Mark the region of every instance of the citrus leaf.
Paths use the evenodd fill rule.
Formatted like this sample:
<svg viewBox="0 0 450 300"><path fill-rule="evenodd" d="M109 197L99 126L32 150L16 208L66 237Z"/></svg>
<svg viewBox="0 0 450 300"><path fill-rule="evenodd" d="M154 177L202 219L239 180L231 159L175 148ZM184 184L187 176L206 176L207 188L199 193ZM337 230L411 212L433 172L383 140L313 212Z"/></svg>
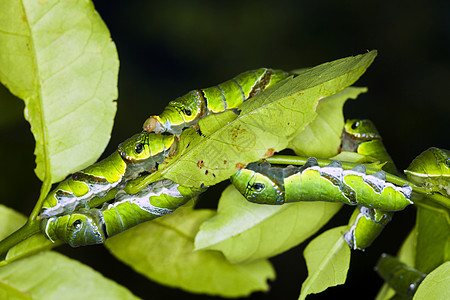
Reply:
<svg viewBox="0 0 450 300"><path fill-rule="evenodd" d="M68 174L91 164L101 155L109 140L117 104L113 100L117 98L118 57L115 46L111 40L108 30L90 1L79 0L75 1L31 1L13 0L0 2L0 80L14 94L25 101L25 117L30 123L32 132L36 141L35 153L37 166L35 172L42 181L56 182L62 180Z"/></svg>
<svg viewBox="0 0 450 300"><path fill-rule="evenodd" d="M295 78L289 78L270 88L250 100L243 103L239 108L241 114L237 115L232 111L210 116L200 121L199 125L203 136L199 135L191 128L184 131L181 140L178 154L171 159L167 160L168 164L162 166L161 176L186 186L210 186L228 178L235 173L237 168L270 155L287 147L290 140L301 132L317 115L316 111L319 100L334 94L355 82L365 71L375 58L377 51L372 51L366 54L346 58L323 64L307 70Z"/></svg>
<svg viewBox="0 0 450 300"><path fill-rule="evenodd" d="M255 291L268 291L267 280L275 277L274 271L269 261L263 260L247 264L230 264L221 253L216 251L193 251L193 240L200 224L215 213L210 210L194 210L181 208L171 214L139 225L107 240L106 247L120 260L129 265L138 272L151 279L162 284L183 289L190 292L201 293L226 297L239 297L246 296Z"/></svg>
<svg viewBox="0 0 450 300"><path fill-rule="evenodd" d="M345 283L350 262L350 249L343 237L344 232L348 229L348 226L341 226L329 230L323 233L310 242L305 249L304 254L308 270L308 276L302 285L301 293L298 299L305 299L307 295L319 293L330 287Z"/></svg>
<svg viewBox="0 0 450 300"><path fill-rule="evenodd" d="M195 244L196 250L202 249L217 250L221 251L231 263L242 263L270 257L286 251L304 241L315 233L339 210L342 205L337 203L315 202L304 202L279 205L264 205L252 203L246 200L232 185L225 189L220 200L217 215L206 221L201 225L200 230L196 237Z"/></svg>
<svg viewBox="0 0 450 300"><path fill-rule="evenodd" d="M416 300L441 299L450 299L450 260L441 265L429 274L419 286L412 300Z"/></svg>
<svg viewBox="0 0 450 300"><path fill-rule="evenodd" d="M1 220L0 229L0 241L2 240L21 227L25 224L27 220L26 217L19 213L3 205L0 205L0 222Z"/></svg>
<svg viewBox="0 0 450 300"><path fill-rule="evenodd" d="M217 215L204 222L201 226L195 242L196 249L212 249L221 251L232 263L252 261L256 259L267 258L283 252L297 245L314 234L333 217L336 212L341 208L342 204L326 202L308 202L290 203L282 205L263 205L248 202L234 187L230 186L223 193L219 203ZM359 155L347 155L355 153L343 152L329 159L335 159L342 158L346 161L353 162L365 158Z"/></svg>
<svg viewBox="0 0 450 300"><path fill-rule="evenodd" d="M450 260L450 218L449 211L432 207L419 207L417 209L416 228L415 255L414 268L424 273L428 273L444 262Z"/></svg>
<svg viewBox="0 0 450 300"><path fill-rule="evenodd" d="M318 115L316 119L291 141L289 147L293 149L296 154L300 156L311 156L325 158L336 155L341 142L342 131L344 126L344 118L342 114L343 104L349 99L356 99L359 94L367 92L367 88L355 87L348 87L343 90L327 98L320 100L317 110Z"/></svg>
<svg viewBox="0 0 450 300"><path fill-rule="evenodd" d="M0 281L0 299L19 300L23 299L24 300L32 300L32 298L24 293L18 290L6 283L4 283Z"/></svg>
<svg viewBox="0 0 450 300"><path fill-rule="evenodd" d="M99 273L87 266L53 251L47 251L17 261L5 266L0 267L0 282L6 283L7 286L0 284L0 293L6 293L10 295L21 293L31 296L34 299L137 299L130 291L114 282L104 277Z"/></svg>

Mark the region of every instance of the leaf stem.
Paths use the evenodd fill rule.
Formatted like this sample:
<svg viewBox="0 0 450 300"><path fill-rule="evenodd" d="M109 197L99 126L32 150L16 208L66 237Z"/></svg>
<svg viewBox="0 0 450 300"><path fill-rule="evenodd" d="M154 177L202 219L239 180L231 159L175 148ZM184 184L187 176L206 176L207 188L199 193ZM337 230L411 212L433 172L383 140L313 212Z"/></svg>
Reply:
<svg viewBox="0 0 450 300"><path fill-rule="evenodd" d="M156 172L145 176L140 177L127 183L127 184L124 188L125 193L134 194L138 192L143 189L143 188L149 184L158 180L163 179L163 177L160 172Z"/></svg>
<svg viewBox="0 0 450 300"><path fill-rule="evenodd" d="M42 203L46 197L50 190L52 184L51 182L51 178L47 177L44 181L41 187L40 197L39 198L29 217L29 221L33 221L36 219L40 212L41 206L42 208Z"/></svg>
<svg viewBox="0 0 450 300"><path fill-rule="evenodd" d="M0 242L0 260L4 260L9 249L26 239L30 237L35 234L40 232L40 220L34 220L32 221L28 220L27 223Z"/></svg>

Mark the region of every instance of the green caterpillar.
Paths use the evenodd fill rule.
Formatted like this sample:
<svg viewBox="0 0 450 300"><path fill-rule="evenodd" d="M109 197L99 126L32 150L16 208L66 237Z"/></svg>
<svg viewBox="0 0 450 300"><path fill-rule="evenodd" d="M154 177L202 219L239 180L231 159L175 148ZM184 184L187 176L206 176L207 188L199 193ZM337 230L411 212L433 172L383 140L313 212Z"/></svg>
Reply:
<svg viewBox="0 0 450 300"><path fill-rule="evenodd" d="M428 275L412 268L401 262L396 258L386 254L383 254L377 263L375 270L396 293L401 296L410 299L414 294L420 284L424 279Z"/></svg>
<svg viewBox="0 0 450 300"><path fill-rule="evenodd" d="M120 188L123 183L138 176L141 172L154 170L156 166L164 160L166 156L174 154L178 141L174 135L159 135L152 133L143 132L132 137L123 142L113 154L103 160L92 165L81 171L75 173L62 182L52 191L48 194L43 203L41 210L41 217L45 219L56 215L73 212L78 206L86 206L90 199L96 197L103 198L110 190Z"/></svg>
<svg viewBox="0 0 450 300"><path fill-rule="evenodd" d="M374 158L381 161L386 162L383 169L391 173L398 173L397 169L382 143L381 138L374 124L369 120L354 119L346 121L342 136L341 150L354 152ZM361 250L369 247L392 218L394 212L389 212L361 206L359 206L352 215L349 222L350 228L344 235L344 238L352 249L357 249Z"/></svg>
<svg viewBox="0 0 450 300"><path fill-rule="evenodd" d="M122 190L116 194L115 202L111 204L105 203L101 209L88 209L82 208L72 213L60 216L55 216L41 221L41 230L50 241L61 240L73 247L105 243L106 239L123 231L139 224L171 213L192 198L206 190L206 188L190 188L179 185L169 180L163 180L151 184L147 186L139 192L131 195L126 193Z"/></svg>
<svg viewBox="0 0 450 300"><path fill-rule="evenodd" d="M170 102L164 110L159 116L152 116L147 119L142 128L149 133L153 131L157 133L166 132L178 135L182 132L183 128L195 126L200 119L212 114L220 113L229 110L233 110L237 111L238 106L248 99L260 93L269 87L287 78L290 75L284 71L265 68L244 72L238 75L232 79L215 86L209 88L194 90Z"/></svg>
<svg viewBox="0 0 450 300"><path fill-rule="evenodd" d="M407 179L427 189L429 193L439 192L445 196L450 196L450 151L448 150L431 147L422 153L414 159L405 172Z"/></svg>
<svg viewBox="0 0 450 300"><path fill-rule="evenodd" d="M408 184L401 187L385 181L385 173L381 171L371 175L366 175L365 165L360 165L350 170L344 170L339 161L334 161L325 167L319 167L316 158L309 158L305 165L301 167L290 166L283 168L272 167L269 163L265 162L260 164L256 163L249 164L246 169L242 169L230 178L235 186L244 196L249 201L262 204L281 204L302 201L319 201L340 202L350 205L360 205L385 211L397 211L402 210L408 205L412 203L410 199L412 189Z"/></svg>

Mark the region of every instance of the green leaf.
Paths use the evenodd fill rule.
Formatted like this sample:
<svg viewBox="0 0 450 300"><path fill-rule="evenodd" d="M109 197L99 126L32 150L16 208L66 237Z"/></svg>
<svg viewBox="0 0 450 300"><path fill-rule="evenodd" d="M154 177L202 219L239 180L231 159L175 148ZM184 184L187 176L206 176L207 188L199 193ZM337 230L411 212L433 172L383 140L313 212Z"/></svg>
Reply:
<svg viewBox="0 0 450 300"><path fill-rule="evenodd" d="M319 100L334 94L355 82L365 71L375 58L377 51L372 51L366 54L346 58L323 64L307 70L297 77L287 79L242 104L239 108L240 114L229 111L219 114L210 116L200 121L199 125L203 136L198 135L192 128L185 130L182 135L178 154L171 159L167 160L168 164L162 166L161 176L186 186L211 186L232 176L238 167L271 155L286 148L290 140L304 129L317 115L316 111ZM140 182L138 189L130 185L128 192L133 193L150 182L146 180ZM156 174L148 178L156 178Z"/></svg>
<svg viewBox="0 0 450 300"><path fill-rule="evenodd" d="M0 267L0 287L0 295L4 293L9 296L1 299L8 299L10 295L13 296L21 293L30 296L34 299L114 299L138 299L130 291L114 282L104 277L99 273L89 267L55 252L47 251L12 263L6 266Z"/></svg>
<svg viewBox="0 0 450 300"><path fill-rule="evenodd" d="M4 238L8 236L19 228L23 226L26 222L27 221L26 217L19 213L3 205L0 205L0 222L1 220L0 229L0 241L4 239Z"/></svg>
<svg viewBox="0 0 450 300"><path fill-rule="evenodd" d="M309 243L304 252L308 270L308 276L302 285L301 293L298 299L305 299L307 295L319 293L330 287L345 283L346 277L350 262L350 248L343 238L343 234L347 230L348 226L340 226L326 231Z"/></svg>
<svg viewBox="0 0 450 300"><path fill-rule="evenodd" d="M212 216L215 212L208 210L194 210L179 208L175 213L137 226L107 240L106 245L113 255L143 275L159 283L197 293L204 293L212 295L219 295L225 297L239 297L246 296L255 291L268 291L267 279L275 279L274 271L269 261L263 260L247 264L230 264L220 252L214 251L193 251L193 240L201 223Z"/></svg>
<svg viewBox="0 0 450 300"><path fill-rule="evenodd" d="M262 205L249 202L231 185L225 189L219 203L217 215L206 221L201 225L200 230L196 237L195 244L196 249L220 250L230 262L235 263L247 262L270 257L286 251L304 241L315 233L339 210L342 205L337 203L317 202L305 202L280 205Z"/></svg>
<svg viewBox="0 0 450 300"><path fill-rule="evenodd" d="M320 100L317 110L318 115L316 119L291 141L289 147L293 149L298 156L311 156L325 158L336 155L341 142L342 131L345 123L342 111L344 103L349 99L356 99L359 94L367 92L367 88L349 87L327 98Z"/></svg>
<svg viewBox="0 0 450 300"><path fill-rule="evenodd" d="M415 231L415 227L409 234L403 243L397 255L398 259L409 266L414 267L414 255ZM386 300L391 299L395 295L395 291L389 287L388 283L384 283L377 295L375 300Z"/></svg>
<svg viewBox="0 0 450 300"><path fill-rule="evenodd" d="M450 299L450 261L444 263L437 268L428 275L420 285L413 298L413 300L417 300L440 299Z"/></svg>
<svg viewBox="0 0 450 300"><path fill-rule="evenodd" d="M450 260L450 220L449 211L432 207L419 207L417 209L416 227L415 256L414 268L425 273L428 273L444 262Z"/></svg>
<svg viewBox="0 0 450 300"><path fill-rule="evenodd" d="M55 182L62 180L68 174L91 164L101 155L109 140L117 104L113 100L117 98L118 57L115 46L106 27L90 1L81 0L75 1L30 1L12 0L0 2L0 81L14 94L25 101L25 116L31 125L31 129L36 141L36 174L42 181Z"/></svg>

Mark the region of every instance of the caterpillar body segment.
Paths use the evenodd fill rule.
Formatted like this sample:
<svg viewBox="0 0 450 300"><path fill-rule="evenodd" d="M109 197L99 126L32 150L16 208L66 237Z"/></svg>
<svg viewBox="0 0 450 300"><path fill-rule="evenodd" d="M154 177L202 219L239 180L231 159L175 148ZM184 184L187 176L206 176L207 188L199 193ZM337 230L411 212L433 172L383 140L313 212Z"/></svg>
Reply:
<svg viewBox="0 0 450 300"><path fill-rule="evenodd" d="M73 174L63 181L53 190L48 194L43 203L41 210L41 217L45 219L54 216L72 212L78 207L86 207L89 200L95 197L103 198L111 189L118 189L127 181L136 178L140 173L145 171L150 172L154 171L157 165L162 162L166 157L174 154L176 150L178 139L173 135L159 135L152 133L142 133L134 136L119 145L117 151L108 157L80 171Z"/></svg>
<svg viewBox="0 0 450 300"><path fill-rule="evenodd" d="M264 68L245 72L238 75L232 79L212 87L191 91L184 95L170 102L164 110L159 116L152 116L147 119L143 125L143 129L148 132L155 132L157 133L168 132L179 136L184 128L196 126L199 120L211 114L215 114L230 110L237 110L238 106L250 98L255 96L263 91L267 88L287 78L290 75L284 71Z"/></svg>
<svg viewBox="0 0 450 300"><path fill-rule="evenodd" d="M52 241L61 240L73 247L96 244L102 244L108 238L143 222L151 220L171 213L192 198L206 190L206 188L192 188L181 186L169 180L162 180L149 185L139 192L135 194L127 194L122 190L117 193L114 203L110 204L105 203L101 209L94 208L90 209L82 208L72 213L60 216L56 216L42 220L41 227L42 232Z"/></svg>
<svg viewBox="0 0 450 300"><path fill-rule="evenodd" d="M344 238L349 245L351 249L363 250L371 245L374 240L375 240L392 218L394 212L388 212L362 206L358 206L354 211L349 221L350 229L344 234Z"/></svg>
<svg viewBox="0 0 450 300"><path fill-rule="evenodd" d="M429 193L439 192L445 196L450 196L450 151L448 150L431 147L416 157L405 171L404 171L408 179L418 185L427 189Z"/></svg>
<svg viewBox="0 0 450 300"><path fill-rule="evenodd" d="M268 163L259 164L255 163L249 164L246 169L241 169L232 178L232 182L241 193L251 202L266 204L281 204L290 202L309 201L318 201L339 202L351 205L360 205L385 211L395 211L402 210L411 203L410 199L412 188L407 185L400 187L386 181L384 172L380 171L373 175L366 175L364 166L360 165L350 170L344 170L339 161L334 161L325 167L319 167L316 158L309 158L306 164L301 167L288 166L279 171Z"/></svg>
<svg viewBox="0 0 450 300"><path fill-rule="evenodd" d="M383 144L381 137L374 123L366 119L350 119L345 123L341 139L341 150L346 151L350 151L369 156L373 158L386 163L383 167L385 171L396 174L399 173L394 163ZM368 247L378 236L384 228L392 219L393 213L366 207L359 206L354 212L349 222L350 230L344 234L344 238L352 249L362 250Z"/></svg>
<svg viewBox="0 0 450 300"><path fill-rule="evenodd" d="M407 265L400 261L395 257L391 256L387 254L383 254L377 263L375 269L378 274L396 293L404 299L411 299L421 283L425 278L427 274L421 272Z"/></svg>

